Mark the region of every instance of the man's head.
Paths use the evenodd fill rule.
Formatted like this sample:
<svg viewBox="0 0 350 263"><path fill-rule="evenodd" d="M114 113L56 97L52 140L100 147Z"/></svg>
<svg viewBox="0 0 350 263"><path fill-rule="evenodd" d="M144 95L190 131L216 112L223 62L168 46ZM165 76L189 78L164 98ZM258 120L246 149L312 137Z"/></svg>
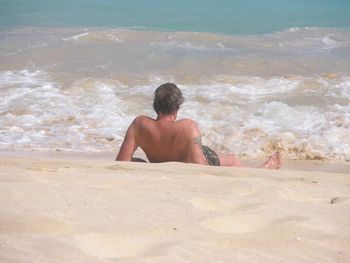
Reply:
<svg viewBox="0 0 350 263"><path fill-rule="evenodd" d="M154 96L153 107L157 114L161 113L165 115L168 115L178 111L179 107L183 103L184 99L180 90L175 84L171 83L165 83L158 87L155 91Z"/></svg>

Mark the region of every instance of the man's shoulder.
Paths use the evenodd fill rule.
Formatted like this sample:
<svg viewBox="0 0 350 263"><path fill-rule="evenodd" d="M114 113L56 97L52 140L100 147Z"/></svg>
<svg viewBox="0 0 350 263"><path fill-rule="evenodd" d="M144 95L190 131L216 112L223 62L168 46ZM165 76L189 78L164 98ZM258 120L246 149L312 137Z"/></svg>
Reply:
<svg viewBox="0 0 350 263"><path fill-rule="evenodd" d="M141 116L137 116L134 120L133 123L138 124L136 123L141 123L147 121L153 121L155 120L149 117L144 115L139 115Z"/></svg>
<svg viewBox="0 0 350 263"><path fill-rule="evenodd" d="M132 130L137 130L141 128L142 127L148 126L149 124L152 120L152 119L146 116L140 115L141 116L137 116L131 123L129 128L134 129Z"/></svg>
<svg viewBox="0 0 350 263"><path fill-rule="evenodd" d="M194 125L195 124L196 126L196 122L194 120L187 118L183 119L181 119L176 122L181 123L190 124Z"/></svg>
<svg viewBox="0 0 350 263"><path fill-rule="evenodd" d="M185 126L187 128L191 130L195 130L199 128L198 127L197 122L191 119L182 119L177 121L179 125Z"/></svg>

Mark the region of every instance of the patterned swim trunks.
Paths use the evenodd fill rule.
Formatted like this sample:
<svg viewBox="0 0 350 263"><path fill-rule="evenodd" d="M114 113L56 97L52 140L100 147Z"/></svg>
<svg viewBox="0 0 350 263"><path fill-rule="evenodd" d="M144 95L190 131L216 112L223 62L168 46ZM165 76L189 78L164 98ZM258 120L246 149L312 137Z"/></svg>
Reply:
<svg viewBox="0 0 350 263"><path fill-rule="evenodd" d="M220 166L220 161L218 155L213 150L208 147L203 145L202 148L203 153L206 159L208 164L211 166Z"/></svg>

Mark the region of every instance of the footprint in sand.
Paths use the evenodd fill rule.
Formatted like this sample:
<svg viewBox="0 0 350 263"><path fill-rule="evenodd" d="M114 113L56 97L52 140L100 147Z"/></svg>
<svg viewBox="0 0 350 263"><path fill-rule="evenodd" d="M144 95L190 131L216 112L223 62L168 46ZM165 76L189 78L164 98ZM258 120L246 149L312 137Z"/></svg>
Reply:
<svg viewBox="0 0 350 263"><path fill-rule="evenodd" d="M256 186L257 185L262 185L262 187L265 183L266 182L262 182L259 184L261 182L257 182L256 185L252 183L244 181L236 181L233 188L232 189L232 195L239 196L239 197L251 195L257 192L257 191L261 188Z"/></svg>
<svg viewBox="0 0 350 263"><path fill-rule="evenodd" d="M230 201L216 198L206 198L194 197L196 198L189 199L188 202L195 208L199 210L208 211L230 211L234 210L238 211L249 211L256 210L263 206L265 204L263 203L242 203L244 204L238 203L234 203L234 201Z"/></svg>
<svg viewBox="0 0 350 263"><path fill-rule="evenodd" d="M318 189L307 187L305 185L297 183L293 184L294 183L289 183L288 185L284 186L279 190L279 194L282 198L298 202L322 202L327 200L327 198L324 194L324 190L322 189Z"/></svg>
<svg viewBox="0 0 350 263"><path fill-rule="evenodd" d="M330 199L329 203L332 204L336 204L340 203L349 204L350 202L350 197L342 196L337 196L330 198Z"/></svg>
<svg viewBox="0 0 350 263"><path fill-rule="evenodd" d="M208 211L218 211L229 210L235 208L235 205L225 200L212 198L206 198L194 197L196 198L189 199L188 202L192 204L196 209Z"/></svg>
<svg viewBox="0 0 350 263"><path fill-rule="evenodd" d="M69 234L72 230L72 226L68 222L64 221L57 220L52 218L42 218L36 217L34 218L30 217L19 216L15 217L0 217L0 233L28 233L61 234Z"/></svg>
<svg viewBox="0 0 350 263"><path fill-rule="evenodd" d="M104 233L90 233L82 235L76 237L77 242L80 249L88 255L100 258L115 258L136 257L142 255L148 251L151 244L150 240L143 238L134 238L131 236L122 236L114 234Z"/></svg>
<svg viewBox="0 0 350 263"><path fill-rule="evenodd" d="M105 167L106 169L114 171L125 171L129 169L130 171L131 167L130 169L126 167L121 164L117 165L110 165Z"/></svg>
<svg viewBox="0 0 350 263"><path fill-rule="evenodd" d="M233 234L244 234L258 231L267 227L272 223L267 219L259 217L254 214L237 214L239 215L218 217L203 221L200 225L215 232Z"/></svg>

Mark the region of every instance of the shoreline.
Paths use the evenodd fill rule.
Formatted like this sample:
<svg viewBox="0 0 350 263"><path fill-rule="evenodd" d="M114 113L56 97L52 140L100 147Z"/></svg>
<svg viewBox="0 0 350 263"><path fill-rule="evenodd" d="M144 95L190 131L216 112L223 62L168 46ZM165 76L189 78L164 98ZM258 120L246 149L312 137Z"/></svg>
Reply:
<svg viewBox="0 0 350 263"><path fill-rule="evenodd" d="M294 26L276 29L275 30L254 32L237 32L215 31L196 31L186 30L172 29L152 27L130 26L93 26L71 25L24 25L20 24L18 25L0 25L0 30L4 31L13 29L17 30L30 29L34 29L38 31L53 30L81 30L83 34L95 31L114 30L136 32L145 33L143 32L154 33L171 33L205 35L212 35L232 37L236 36L239 37L244 37L261 36L273 34L277 34L289 32L305 31L326 30L350 31L350 26Z"/></svg>
<svg viewBox="0 0 350 263"><path fill-rule="evenodd" d="M0 159L4 157L18 158L25 158L32 159L30 158L40 159L63 160L89 161L93 160L115 163L114 159L115 159L117 152L84 153L80 152L56 151L30 151L0 150ZM350 175L350 162L337 160L282 160L282 167L278 170L295 171L323 172L345 174ZM259 165L265 161L261 159L245 158L238 158L244 163L253 167ZM142 158L147 160L146 156L141 150L137 150L134 157Z"/></svg>

